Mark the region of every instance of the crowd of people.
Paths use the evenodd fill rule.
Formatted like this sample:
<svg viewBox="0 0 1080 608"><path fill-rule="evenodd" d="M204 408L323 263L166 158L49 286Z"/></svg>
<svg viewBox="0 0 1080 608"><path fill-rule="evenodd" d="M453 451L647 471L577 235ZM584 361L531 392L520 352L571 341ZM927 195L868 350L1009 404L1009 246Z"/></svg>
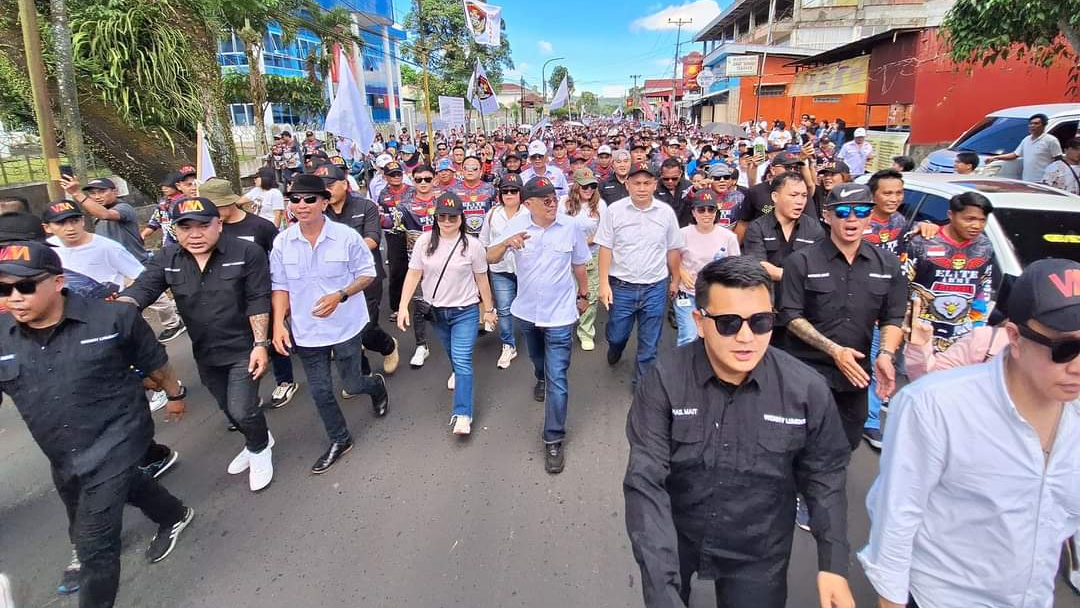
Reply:
<svg viewBox="0 0 1080 608"><path fill-rule="evenodd" d="M265 412L288 405L300 388L292 366L298 359L329 446L312 463L311 474L327 473L354 447L339 400L367 395L375 417L386 416L402 352L394 330L416 337L408 366L421 369L432 354L430 328L451 363L449 433L464 441L475 425L475 345L478 339L500 340L497 368L510 368L523 341L533 370L532 398L544 404L544 470L555 475L565 471L571 359L604 347L607 364L618 365L635 333L625 489L627 527L648 607L686 606L692 577L714 581L718 606L782 608L787 600L786 575L795 523L817 540L821 607L854 607L848 576L847 465L863 441L882 453L880 474L869 495L870 541L857 555L883 606L1050 606L1062 545L1080 526L1080 262L1043 259L995 288L991 242L982 232L995 209L975 191L951 199L947 224L911 223L900 212L909 157L856 183L875 156L863 130L804 116L799 126L752 124L745 138L709 136L686 124L650 128L627 120L477 132L381 135L366 154L283 132L244 195L222 178L197 184L193 167L181 167L161 180L161 199L145 227L110 179L63 178L68 198L48 203L38 218L24 198L0 198L0 387L12 399L48 460L67 515L73 552L58 591L78 594L82 608L113 606L119 588L122 509L132 503L160 527L145 555L151 563L168 557L196 510L158 483L179 454L154 440L153 409L176 421L185 415L187 390L161 345L187 332L199 377L244 445L225 469L258 492L273 482L275 441ZM270 371L275 381L269 400L259 398L260 379ZM675 349L662 349L665 322L674 327ZM145 240L160 230L163 247L149 252ZM894 395L902 380L935 372ZM143 316L163 327L155 336Z"/></svg>

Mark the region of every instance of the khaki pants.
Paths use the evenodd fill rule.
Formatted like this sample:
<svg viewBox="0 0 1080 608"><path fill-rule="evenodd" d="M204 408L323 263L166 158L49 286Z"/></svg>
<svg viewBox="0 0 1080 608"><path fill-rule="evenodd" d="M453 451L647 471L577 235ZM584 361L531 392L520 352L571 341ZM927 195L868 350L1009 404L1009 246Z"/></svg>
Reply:
<svg viewBox="0 0 1080 608"><path fill-rule="evenodd" d="M144 317L149 323L156 317L163 329L172 329L183 323L177 313L174 301L164 293L158 299L144 310Z"/></svg>
<svg viewBox="0 0 1080 608"><path fill-rule="evenodd" d="M585 311L580 315L578 322L577 333L579 340L586 341L593 341L595 334L595 323L597 315L599 278L598 263L598 250L586 265L588 280L589 304Z"/></svg>

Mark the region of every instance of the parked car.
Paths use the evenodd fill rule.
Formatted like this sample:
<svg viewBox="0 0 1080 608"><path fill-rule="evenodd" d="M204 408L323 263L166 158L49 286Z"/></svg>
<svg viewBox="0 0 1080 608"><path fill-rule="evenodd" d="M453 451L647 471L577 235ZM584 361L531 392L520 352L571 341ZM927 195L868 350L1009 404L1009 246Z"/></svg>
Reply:
<svg viewBox="0 0 1080 608"><path fill-rule="evenodd" d="M1015 151L1022 139L1028 135L1028 120L1033 114L1044 113L1050 118L1046 131L1063 143L1076 135L1080 121L1080 104L1072 103L1051 104L1022 106L1003 109L993 112L967 130L948 148L934 151L923 160L916 171L932 173L954 173L954 160L957 153L967 151L978 153L982 162L980 175L1019 178L1021 174L1020 161L997 161L985 166L986 157Z"/></svg>

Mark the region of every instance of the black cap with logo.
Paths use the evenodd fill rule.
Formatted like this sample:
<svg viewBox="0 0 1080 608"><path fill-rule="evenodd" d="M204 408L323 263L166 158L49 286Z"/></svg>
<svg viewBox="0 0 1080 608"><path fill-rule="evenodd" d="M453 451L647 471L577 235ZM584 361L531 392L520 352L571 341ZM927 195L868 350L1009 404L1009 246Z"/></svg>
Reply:
<svg viewBox="0 0 1080 608"><path fill-rule="evenodd" d="M1028 265L1020 276L1013 282L1006 306L1009 320L1022 325L1032 319L1053 330L1061 332L1071 332L1080 331L1080 262L1063 259L1049 258L1036 261Z"/></svg>
<svg viewBox="0 0 1080 608"><path fill-rule="evenodd" d="M463 215L463 210L461 200L452 192L445 192L436 199L436 215L450 215L459 216Z"/></svg>
<svg viewBox="0 0 1080 608"><path fill-rule="evenodd" d="M54 275L62 275L63 271L61 260L55 250L43 243L35 241L13 241L0 246L0 274L4 274L21 277L31 277L46 273Z"/></svg>
<svg viewBox="0 0 1080 608"><path fill-rule="evenodd" d="M836 186L830 191L826 199L826 206L849 204L872 204L873 200L872 194L866 185L853 183L844 183Z"/></svg>
<svg viewBox="0 0 1080 608"><path fill-rule="evenodd" d="M71 217L81 217L84 215L78 204L72 201L63 200L48 204L43 212L42 219L43 223L57 223L62 221Z"/></svg>
<svg viewBox="0 0 1080 608"><path fill-rule="evenodd" d="M210 222L214 218L221 217L217 208L214 202L207 198L203 197L182 198L174 204L170 214L173 222L178 223L185 220L192 220L204 223Z"/></svg>

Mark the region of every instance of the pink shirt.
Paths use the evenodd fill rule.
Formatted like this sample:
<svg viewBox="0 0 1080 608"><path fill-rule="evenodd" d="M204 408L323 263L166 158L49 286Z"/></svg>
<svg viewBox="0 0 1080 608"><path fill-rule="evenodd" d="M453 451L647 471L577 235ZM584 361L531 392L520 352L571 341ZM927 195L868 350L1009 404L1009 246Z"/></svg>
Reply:
<svg viewBox="0 0 1080 608"><path fill-rule="evenodd" d="M681 268L691 275L695 280L698 273L709 262L729 256L740 256L740 250L737 236L729 229L717 226L708 234L700 232L694 224L680 228L685 240L685 245L681 250ZM684 292L692 295L694 291L683 286L679 288Z"/></svg>
<svg viewBox="0 0 1080 608"><path fill-rule="evenodd" d="M961 337L944 351L935 354L932 342L919 346L908 343L904 351L907 376L913 381L927 373L981 363L1000 353L1008 344L1007 332L1002 328L996 328L988 326L979 326Z"/></svg>
<svg viewBox="0 0 1080 608"><path fill-rule="evenodd" d="M475 237L465 235L465 243L458 243L458 239L440 239L438 248L429 257L426 253L433 232L425 232L416 240L408 268L422 271L421 287L424 295L424 300L435 307L457 307L475 305L481 300L474 275L487 272L486 250ZM438 281L445 263L446 269L441 283ZM456 242L458 244L450 256ZM467 244L463 255L463 246ZM446 259L451 256L448 264ZM438 283L437 294L435 288Z"/></svg>

